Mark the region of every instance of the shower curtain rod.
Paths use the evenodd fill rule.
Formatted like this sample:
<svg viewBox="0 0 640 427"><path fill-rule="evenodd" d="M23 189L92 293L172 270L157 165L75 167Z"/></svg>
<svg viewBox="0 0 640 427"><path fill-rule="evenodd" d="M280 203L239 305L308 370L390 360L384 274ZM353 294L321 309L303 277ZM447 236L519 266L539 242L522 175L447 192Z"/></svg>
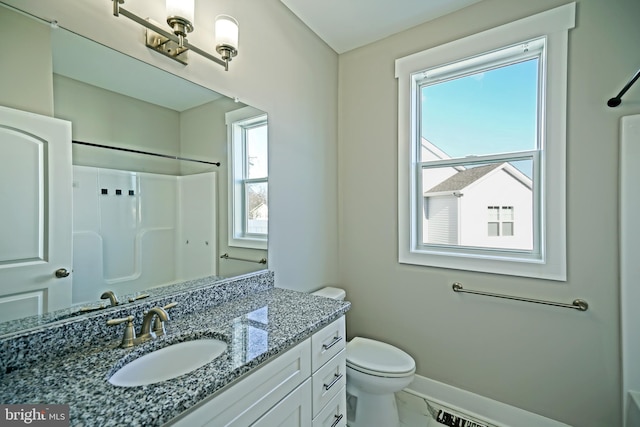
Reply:
<svg viewBox="0 0 640 427"><path fill-rule="evenodd" d="M72 140L72 143L75 144L89 146L93 147L110 149L120 151L128 152L153 156L176 160L181 160L206 164L218 166L218 167L222 164L219 162L211 162L200 160L181 157L149 152L139 150L124 148L110 146L99 144L80 141Z"/></svg>
<svg viewBox="0 0 640 427"><path fill-rule="evenodd" d="M608 100L607 105L610 107L616 107L621 104L622 101L621 98L627 91L640 77L640 68L636 73L631 79L623 88L618 94L617 96L612 98Z"/></svg>

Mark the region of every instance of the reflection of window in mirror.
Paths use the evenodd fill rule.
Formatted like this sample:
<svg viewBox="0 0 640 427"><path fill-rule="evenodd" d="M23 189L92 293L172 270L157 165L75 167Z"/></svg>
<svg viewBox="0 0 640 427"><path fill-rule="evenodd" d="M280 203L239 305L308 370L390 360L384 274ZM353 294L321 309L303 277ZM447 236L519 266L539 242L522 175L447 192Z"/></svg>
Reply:
<svg viewBox="0 0 640 427"><path fill-rule="evenodd" d="M230 161L229 180L229 246L233 246L257 249L267 249L268 225L268 135L267 115L263 112L250 107L246 107L227 113L226 120L228 129Z"/></svg>

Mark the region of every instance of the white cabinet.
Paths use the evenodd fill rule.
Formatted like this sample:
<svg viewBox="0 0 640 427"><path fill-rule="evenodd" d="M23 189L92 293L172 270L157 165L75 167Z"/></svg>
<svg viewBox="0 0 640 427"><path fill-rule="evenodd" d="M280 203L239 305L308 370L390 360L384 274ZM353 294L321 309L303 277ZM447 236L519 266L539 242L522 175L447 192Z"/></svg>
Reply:
<svg viewBox="0 0 640 427"><path fill-rule="evenodd" d="M283 399L252 425L252 427L312 427L310 398L311 400L311 379L307 379L305 382Z"/></svg>
<svg viewBox="0 0 640 427"><path fill-rule="evenodd" d="M346 372L345 349L324 365L319 368L312 376L312 397L313 417L317 416L332 399L335 396L346 386Z"/></svg>
<svg viewBox="0 0 640 427"><path fill-rule="evenodd" d="M347 415L346 398L346 387L343 387L329 402L320 412L318 415L313 418L313 427L342 427L346 426Z"/></svg>
<svg viewBox="0 0 640 427"><path fill-rule="evenodd" d="M346 427L346 347L345 318L341 317L313 335L311 339L312 346L311 350L312 364L312 395L313 427Z"/></svg>
<svg viewBox="0 0 640 427"><path fill-rule="evenodd" d="M345 329L344 316L312 336L269 362L252 374L232 385L226 390L207 399L170 421L167 425L183 427L205 426L214 427L227 426L244 427L248 426L267 427L333 427L346 426L346 392Z"/></svg>
<svg viewBox="0 0 640 427"><path fill-rule="evenodd" d="M331 359L346 347L345 326L345 318L343 316L315 333L311 338L312 344L312 368L313 372L317 371L319 368Z"/></svg>
<svg viewBox="0 0 640 427"><path fill-rule="evenodd" d="M221 393L200 403L194 408L187 411L173 420L168 424L183 427L208 426L214 427L227 426L245 427L250 425L286 396L310 376L310 338L294 347Z"/></svg>

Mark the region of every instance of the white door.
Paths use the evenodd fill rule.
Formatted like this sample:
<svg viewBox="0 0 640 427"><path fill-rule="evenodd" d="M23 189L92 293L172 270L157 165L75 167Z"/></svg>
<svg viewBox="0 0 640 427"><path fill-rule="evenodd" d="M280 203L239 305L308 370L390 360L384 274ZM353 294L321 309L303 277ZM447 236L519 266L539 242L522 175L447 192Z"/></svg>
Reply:
<svg viewBox="0 0 640 427"><path fill-rule="evenodd" d="M0 106L0 322L68 307L71 303L71 282L72 248L71 244L72 202L71 123L61 120Z"/></svg>

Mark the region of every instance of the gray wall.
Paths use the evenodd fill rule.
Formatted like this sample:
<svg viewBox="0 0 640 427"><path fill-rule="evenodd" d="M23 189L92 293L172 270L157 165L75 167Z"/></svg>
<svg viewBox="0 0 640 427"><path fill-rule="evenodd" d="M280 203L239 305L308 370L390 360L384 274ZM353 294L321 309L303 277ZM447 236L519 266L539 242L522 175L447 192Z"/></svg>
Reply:
<svg viewBox="0 0 640 427"><path fill-rule="evenodd" d="M1 76L0 81L0 105L49 116L53 116L53 108L52 59L50 53L50 37L48 28L25 16L13 13L7 13L4 8L0 8L0 28L6 37L3 57L0 63Z"/></svg>
<svg viewBox="0 0 640 427"><path fill-rule="evenodd" d="M72 122L72 136L74 140L140 150L175 156L180 155L180 113L176 111L142 101L56 74L53 79L54 103L54 117ZM73 145L73 165L79 165L158 173L178 174L180 167L179 162L149 156L133 155L119 151Z"/></svg>
<svg viewBox="0 0 640 427"><path fill-rule="evenodd" d="M400 346L416 358L418 374L578 427L621 426L618 244L618 131L620 116L640 113L640 86L632 88L618 109L606 108L605 101L616 94L640 66L637 42L640 38L640 3L636 0L582 0L577 2L577 27L570 31L569 54L567 171L568 217L568 279L567 283L404 265L397 263L397 83L393 73L395 59L566 3L559 0L485 0L460 11L339 56L339 156L340 278L354 304L347 317L349 335L370 336ZM587 300L591 308L586 312L452 293L451 284L457 280L468 288L567 302L579 297Z"/></svg>

